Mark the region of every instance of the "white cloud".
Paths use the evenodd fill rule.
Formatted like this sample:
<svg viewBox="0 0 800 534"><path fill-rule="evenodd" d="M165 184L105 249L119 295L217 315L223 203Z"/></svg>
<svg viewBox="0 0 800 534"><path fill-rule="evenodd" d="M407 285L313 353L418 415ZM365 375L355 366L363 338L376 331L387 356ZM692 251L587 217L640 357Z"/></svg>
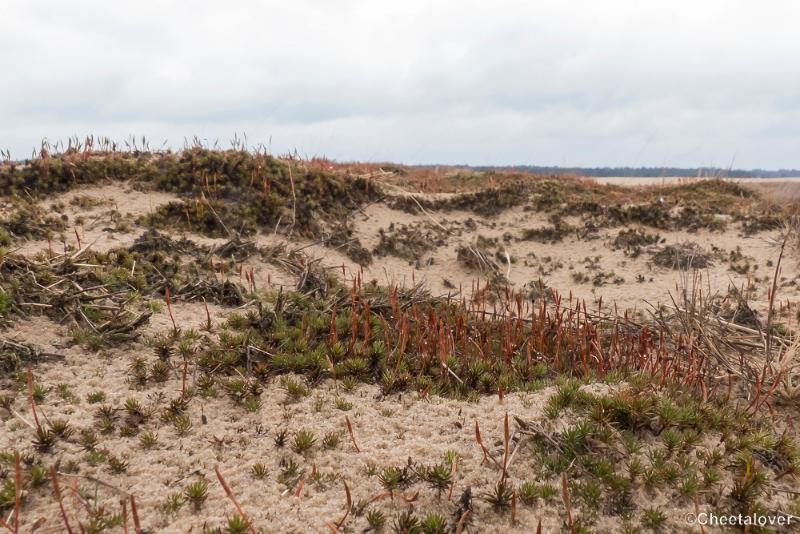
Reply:
<svg viewBox="0 0 800 534"><path fill-rule="evenodd" d="M800 144L800 47L795 26L800 17L800 5L790 1L745 2L740 0L670 1L439 1L299 0L292 2L141 1L130 3L5 0L0 8L0 144L24 158L44 135L52 140L91 133L123 138L132 133L178 146L191 135L226 141L235 132L247 132L250 141L271 141L276 152L296 148L302 153L346 159L485 164L642 165L727 165L735 153L737 167L798 167L797 148Z"/></svg>

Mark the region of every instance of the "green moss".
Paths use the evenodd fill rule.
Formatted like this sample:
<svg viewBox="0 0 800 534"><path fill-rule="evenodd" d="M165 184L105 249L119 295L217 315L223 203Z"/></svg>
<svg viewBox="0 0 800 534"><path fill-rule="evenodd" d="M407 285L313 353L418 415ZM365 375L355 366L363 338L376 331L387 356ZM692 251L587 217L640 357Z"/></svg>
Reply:
<svg viewBox="0 0 800 534"><path fill-rule="evenodd" d="M0 285L0 316L6 315L10 311L12 303L11 297Z"/></svg>

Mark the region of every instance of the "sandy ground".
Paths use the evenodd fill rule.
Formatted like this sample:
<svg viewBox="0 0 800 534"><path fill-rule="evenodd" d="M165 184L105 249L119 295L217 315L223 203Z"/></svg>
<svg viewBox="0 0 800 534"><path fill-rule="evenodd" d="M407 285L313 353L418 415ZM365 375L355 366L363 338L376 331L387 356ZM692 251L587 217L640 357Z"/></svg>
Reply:
<svg viewBox="0 0 800 534"><path fill-rule="evenodd" d="M178 199L175 195L159 192L144 192L133 189L127 184L114 183L98 186L82 187L65 193L56 200L51 199L39 203L42 208L52 213L58 211L66 216L69 230L64 232L63 240L74 246L79 237L82 245L91 244L94 251L106 251L113 248L129 246L144 232L143 228L137 226L133 223L137 218L151 213L158 207ZM51 248L56 252L61 252L62 239L56 239L52 242L32 240L23 242L11 251L27 256L31 256ZM89 200L88 206L80 206L80 199Z"/></svg>
<svg viewBox="0 0 800 534"><path fill-rule="evenodd" d="M547 227L549 223L546 215L514 208L491 218L481 218L472 213L455 211L444 213L411 215L379 203L370 205L353 217L355 235L369 251L379 244L379 230L388 231L391 224L416 226L440 236L443 245L435 247L415 262L392 256L373 255L373 263L366 267L360 267L339 250L306 240L287 240L268 234L256 236L255 241L260 247L286 243L288 247L300 249L332 268L342 267L348 279L360 273L368 280L375 280L381 284L407 286L422 280L435 295L457 294L459 288L468 295L475 283L485 286L487 273L463 268L457 260L457 247L474 245L478 238L496 239L500 257L496 259L499 269L517 290L539 281L563 295L593 303L601 301L607 306L643 311L671 302L673 296L679 295L685 284L685 274L678 270L654 266L647 251L692 241L708 252L718 252L712 266L701 271L701 284L707 294L725 295L731 286L738 288L754 286L753 299L762 312L780 250L775 245L776 231L744 236L734 224L724 231L658 231L644 227L631 226L660 236L662 242L635 258L627 256L624 250L614 250L611 244L621 228L602 228L589 239L578 239L574 234L555 244L519 240L523 229ZM59 199L71 221L80 221L64 234L68 243L75 245L77 231L83 245L91 243L94 250L103 251L120 246L128 246L145 231L132 223L121 233L103 222L111 205L131 221L178 197L163 193L145 193L120 184L75 189ZM793 283L800 277L800 262L790 257L782 264L779 300L786 302L788 314L800 299L800 284ZM291 287L294 282L285 272L258 260L249 260L243 265L254 270L258 287ZM747 274L735 273L725 258L738 248L752 266ZM30 256L48 249L47 241L27 241L12 250ZM227 241L189 233L182 235L201 245L218 246ZM578 272L591 278L600 272L609 275L602 285L574 281ZM98 204L87 212L69 203L75 197L93 198ZM566 221L581 228L578 218ZM505 262L505 252L509 254L512 264ZM770 187L777 187L778 180L773 180ZM53 204L48 200L43 207Z"/></svg>
<svg viewBox="0 0 800 534"><path fill-rule="evenodd" d="M410 459L425 464L437 463L449 449L457 452L460 458L452 500L425 490L411 505L416 509L440 512L447 518L466 487L487 487L499 477L499 468L482 462L483 456L474 439L474 426L477 421L488 447L497 457L501 457L504 415L542 423L547 431L563 430L567 419L550 422L541 415L545 401L555 390L551 386L534 393L506 395L502 402L495 396L484 397L474 404L409 393L383 397L376 386L360 386L349 392L329 381L298 402L289 401L278 379L266 385L259 413L247 413L224 397L193 404L188 411L193 426L185 436L178 436L173 428L155 423L159 444L144 454L137 437L102 436L102 446L110 454L129 461L125 474L110 474L107 468L83 466L80 473L113 485L121 491L76 479L82 488L99 492L98 501L112 507L125 492L136 495L141 521L155 532L199 532L204 526L221 524L234 510L217 482L214 468L219 468L243 509L262 532L329 532L325 523L341 520L345 507L344 481L350 486L354 500L372 499L384 492L375 477L368 474L369 466L405 466ZM59 334L63 330L45 319L36 319L12 331L15 340L36 340L44 349L62 352L65 360L37 366L37 380L52 387L66 383L79 402L64 401L52 390L40 410L52 420L90 421L98 405L85 401L89 392L106 391L105 405L120 406L133 397L147 407L157 394L172 398L180 394L181 380L174 378L156 389L137 390L123 382L130 354L150 352L140 343L123 351L110 350L90 359L78 348L63 348ZM545 532L559 531L562 521L558 500L535 507L519 505L513 526L509 514L495 514L475 494L474 507L484 514L479 532L533 531L540 518ZM159 510L167 495L200 478L208 480L211 494L200 515L187 505L174 515ZM290 438L301 429L315 432L318 442L308 453L298 455L288 447L276 448L273 439L284 428ZM12 417L2 422L1 451L30 444L30 429ZM36 512L29 522L44 516L50 528L38 532L60 532L56 504L50 497L37 495L29 504ZM278 482L281 464L292 459L305 469L304 483L298 495ZM522 444L510 471L511 481L517 485L531 478L530 454ZM78 445L59 445L56 455L61 465L84 461L86 454ZM377 507L391 516L409 506L399 497L380 499ZM175 316L182 328L193 324L183 318L200 315L190 307L175 305ZM339 433L340 443L334 450L323 449L319 443L328 432ZM265 479L255 480L249 472L255 463L264 463L270 471ZM351 419L358 452L347 435L345 416ZM69 513L81 509L77 498L65 498ZM363 516L349 521L360 533L366 525ZM620 528L618 523L597 523L598 531ZM425 485L419 484L403 492L410 497ZM674 512L685 514L693 509L688 504ZM610 386L595 385L593 391L609 391ZM313 469L321 475L317 481L312 477ZM165 323L161 316L152 327ZM663 507L666 501L652 502Z"/></svg>
<svg viewBox="0 0 800 534"><path fill-rule="evenodd" d="M365 278L384 284L408 285L414 281L424 281L434 294L457 293L460 287L469 295L474 284L486 285L486 273L466 269L456 260L459 245L474 245L479 236L498 240L502 258L506 250L512 259L511 265L496 258L500 272L508 277L514 288L521 289L540 280L566 298L570 295L594 305L601 301L606 309L649 311L672 302L673 297L679 299L687 280L683 271L653 265L651 255L646 252L635 258L627 256L624 250L614 250L611 245L621 228L601 228L591 241L570 236L555 244L516 240L523 229L548 226L547 216L512 208L490 220L480 220L470 213L456 212L433 216L436 222L452 230L444 246L438 246L414 263L392 256L374 257L374 263L363 269ZM757 309L764 312L768 301L768 292L781 249L774 244L779 232L764 232L745 237L732 225L724 232L655 231L645 228L641 229L660 235L662 241L649 249L692 242L709 252L718 251L713 265L701 270L698 284L706 295L726 295L730 287L754 288L752 296ZM356 233L366 248L371 249L378 243L377 229L388 229L390 224L421 225L430 230L437 229L425 215L415 216L393 210L381 205L369 206L355 221ZM778 297L786 306L786 313L796 310L800 297L800 287L795 283L800 275L800 264L795 258L783 262L780 277L782 282ZM726 257L738 248L751 264L751 271L744 274L735 273ZM352 273L360 269L341 254L320 247L313 252L322 255L329 264L345 264ZM575 273L582 273L591 278L598 273L610 275L600 287L590 282L575 283ZM465 222L478 220L474 230ZM503 235L513 238L504 244Z"/></svg>
<svg viewBox="0 0 800 534"><path fill-rule="evenodd" d="M125 473L110 474L107 467L85 465L86 452L74 443L59 445L55 457L60 465L81 464L81 477L72 477L65 501L68 512L78 511L89 494L111 508L129 493L136 496L142 522L153 532L202 532L204 527L219 525L235 511L216 480L215 467L222 472L242 507L261 532L330 532L327 524L340 520L345 511L345 481L355 501L374 498L383 492L369 466L405 466L409 460L431 465L452 449L460 458L452 499L425 491L409 505L400 497L379 499L376 506L390 517L408 507L450 515L461 493L469 487L486 487L498 478L498 468L484 463L473 433L477 421L491 451L501 449L505 414L552 425L541 415L545 400L553 391L552 386L534 393L484 397L474 404L410 393L383 397L376 386L362 385L348 392L339 384L328 381L297 402L289 399L278 378L266 385L260 409L250 414L223 396L192 403L187 411L192 427L181 437L172 426L153 423L159 444L145 454L137 437L102 436L102 449L129 463ZM548 225L546 216L513 208L489 220L464 212L411 215L376 203L354 217L355 234L370 251L379 243L378 230L404 223L442 232L443 245L435 247L416 263L391 256L375 256L373 264L362 269L339 251L308 241L289 242L349 279L357 273L386 285L407 285L423 280L434 294L469 293L475 284L485 285L486 274L465 269L456 259L457 246L474 244L478 237L495 238L513 262L498 264L516 290L538 280L563 294L586 300L590 305L642 311L670 300L686 281L679 271L652 266L647 251L634 259L608 246L620 229L601 229L594 240L581 240L571 236L556 245L515 239L523 229ZM132 356L156 360L151 348L143 344L147 337L171 328L171 321L163 310L153 315L141 341L91 355L68 342L68 327L38 316L12 325L3 335L13 340L31 342L63 357L36 366L36 380L51 389L40 408L49 419L67 418L80 428L90 426L97 405L86 401L90 392L106 392L106 404L119 407L132 397L146 406L180 395L182 381L177 369L165 384L143 390L125 381ZM132 224L127 231L116 231L107 226L106 213L114 208L131 221L176 198L171 195L138 192L122 184L78 189L59 199L83 242L98 250L130 245L144 230ZM763 312L778 250L771 242L775 231L743 237L734 226L723 232L659 232L664 245L692 241L709 251L716 247L721 258L737 248L752 260L751 274L736 274L722 258L700 272L705 292L725 294L730 286L752 287L755 306ZM514 525L509 514L491 514L485 501L474 499L476 510L483 511L480 532L532 532L540 519L545 533L561 530L564 519L559 497L553 503L518 507ZM199 514L188 503L172 514L163 508L166 496L201 478L209 482L210 497ZM36 532L61 532L55 501L41 492L31 497L26 525L45 517L46 524ZM800 301L799 270L795 260L783 264L779 299L790 319ZM0 450L30 447L31 431L18 417L4 417L0 423ZM254 270L259 288L293 287L294 277L277 267L251 257L245 265ZM284 428L290 438L301 429L313 431L318 440L309 453L299 454L274 444L274 437ZM202 330L206 311L201 303L177 303L172 307L179 328ZM695 508L689 503L668 502L641 495L642 501L670 509L670 531L683 531L680 519ZM302 485L288 488L277 480L282 466L291 459L303 467ZM611 272L625 281L598 286L574 281L573 273ZM530 479L530 460L523 445L509 476L517 484ZM47 242L23 242L15 250L28 256L47 249ZM97 205L87 211L69 203L77 195L95 198ZM324 450L320 443L326 433L338 433L338 447ZM594 527L599 532L620 530L622 524L601 519ZM270 472L263 480L252 477L251 466L263 462ZM210 305L215 325L234 310ZM365 518L351 516L346 523L356 532L365 532ZM255 241L262 247L280 242L275 236L259 235ZM211 246L225 242L188 234L193 241ZM59 384L66 384L72 396L64 399L55 394ZM357 449L347 434L345 417L351 420Z"/></svg>

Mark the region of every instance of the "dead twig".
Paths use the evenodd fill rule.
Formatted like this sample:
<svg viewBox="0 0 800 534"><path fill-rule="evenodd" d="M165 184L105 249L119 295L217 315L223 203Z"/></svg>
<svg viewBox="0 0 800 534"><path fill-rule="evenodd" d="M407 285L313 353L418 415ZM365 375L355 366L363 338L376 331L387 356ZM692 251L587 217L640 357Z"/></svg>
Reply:
<svg viewBox="0 0 800 534"><path fill-rule="evenodd" d="M134 523L134 527L136 534L143 534L137 508L135 497L132 495L130 495L131 512L133 519Z"/></svg>
<svg viewBox="0 0 800 534"><path fill-rule="evenodd" d="M253 534L257 534L248 516L246 515L237 501L234 494L221 473L218 466L215 466L215 473L227 496L234 506L237 512L247 525L249 531Z"/></svg>
<svg viewBox="0 0 800 534"><path fill-rule="evenodd" d="M346 508L345 513L341 520L336 523L337 530L340 530L344 526L345 522L349 515L352 509L352 500L351 493L346 481L343 482L345 488L346 496Z"/></svg>
<svg viewBox="0 0 800 534"><path fill-rule="evenodd" d="M346 420L346 424L350 438L357 452L361 452L358 446L354 437L353 428L348 416L347 415L345 416Z"/></svg>
<svg viewBox="0 0 800 534"><path fill-rule="evenodd" d="M57 475L55 468L51 466L50 470L50 474L52 482L55 497L58 503L61 517L68 534L73 534L64 506Z"/></svg>

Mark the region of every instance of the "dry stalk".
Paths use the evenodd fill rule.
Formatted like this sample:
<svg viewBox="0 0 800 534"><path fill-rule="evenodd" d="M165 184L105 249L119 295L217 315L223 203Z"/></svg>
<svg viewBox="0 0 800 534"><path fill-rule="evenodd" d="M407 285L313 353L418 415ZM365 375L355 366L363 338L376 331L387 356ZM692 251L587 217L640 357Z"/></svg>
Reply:
<svg viewBox="0 0 800 534"><path fill-rule="evenodd" d="M565 507L567 515L568 523L569 528L571 533L574 534L575 530L573 522L571 507L571 503L566 473L562 473L561 479L562 485L562 497Z"/></svg>
<svg viewBox="0 0 800 534"><path fill-rule="evenodd" d="M215 466L215 473L227 496L234 506L237 512L247 525L251 534L257 534L248 516L244 513L236 499L234 494L221 473L218 466Z"/></svg>
<svg viewBox="0 0 800 534"><path fill-rule="evenodd" d="M213 331L212 330L212 324L209 310L205 297L201 297L203 302L206 314L206 330L209 332Z"/></svg>
<svg viewBox="0 0 800 534"><path fill-rule="evenodd" d="M346 481L343 482L345 488L346 496L346 508L344 516L336 523L337 531L341 529L344 525L352 509L352 498L351 493Z"/></svg>
<svg viewBox="0 0 800 534"><path fill-rule="evenodd" d="M508 413L506 412L504 419L504 452L502 470L501 483L504 483L507 476L507 469L509 457L509 447L510 437L509 424Z"/></svg>
<svg viewBox="0 0 800 534"><path fill-rule="evenodd" d="M304 478L301 477L298 482L294 494L295 497L300 497L302 492L302 490L304 487Z"/></svg>
<svg viewBox="0 0 800 534"><path fill-rule="evenodd" d="M452 495L455 484L458 465L458 458L455 454L452 459L451 466L452 479L451 482L448 493L448 500L452 502Z"/></svg>
<svg viewBox="0 0 800 534"><path fill-rule="evenodd" d="M68 534L73 534L65 509L63 505L63 501L58 481L58 477L54 467L51 466L50 470L50 474L52 482L55 497L58 503L59 507L60 514L65 527Z"/></svg>
<svg viewBox="0 0 800 534"><path fill-rule="evenodd" d="M379 501L388 498L395 499L393 498L399 496L405 503L409 503L414 502L418 499L419 495L419 490L413 494L409 496L401 493L391 492L387 492L378 494L371 498L369 502L371 503Z"/></svg>
<svg viewBox="0 0 800 534"><path fill-rule="evenodd" d="M165 285L165 301L168 311L169 316L173 325L174 332L177 332L178 330L174 317L172 310L171 303L169 287Z"/></svg>
<svg viewBox="0 0 800 534"><path fill-rule="evenodd" d="M131 512L134 524L135 534L143 534L143 530L142 530L135 498L133 495L130 495Z"/></svg>
<svg viewBox="0 0 800 534"><path fill-rule="evenodd" d="M466 523L470 513L470 510L465 510L461 515L455 527L455 534L462 534L466 525Z"/></svg>
<svg viewBox="0 0 800 534"><path fill-rule="evenodd" d="M781 244L779 257L776 265L769 297L769 306L767 323L766 346L766 351L767 365L772 364L772 354L771 350L773 333L772 330L774 315L774 304L778 286L778 278L780 273L782 261L789 235L787 234L784 238ZM766 366L764 370L766 371Z"/></svg>
<svg viewBox="0 0 800 534"><path fill-rule="evenodd" d="M103 486L116 492L124 496L128 500L132 495L132 494L118 487L97 478L89 475L85 475L61 472L62 471L57 471L57 475L64 477L69 477L75 479L84 479L98 485Z"/></svg>
<svg viewBox="0 0 800 534"><path fill-rule="evenodd" d="M345 415L346 420L346 424L351 441L356 451L360 453L360 450L358 446L354 437L354 434L351 422L348 417L349 416Z"/></svg>
<svg viewBox="0 0 800 534"><path fill-rule="evenodd" d="M419 202L413 194L409 194L409 196L415 203L426 217L437 226L441 229L447 234L452 233L448 229L434 219L432 215L424 209L424 208Z"/></svg>
<svg viewBox="0 0 800 534"><path fill-rule="evenodd" d="M516 524L517 502L517 492L515 489L512 494L511 509L511 521L512 525Z"/></svg>
<svg viewBox="0 0 800 534"><path fill-rule="evenodd" d="M502 465L494 458L485 446L482 440L478 421L476 419L475 426L475 436L476 442L479 446L483 452L484 456L481 463L487 462L487 459L491 459L492 461L498 468L503 469Z"/></svg>

